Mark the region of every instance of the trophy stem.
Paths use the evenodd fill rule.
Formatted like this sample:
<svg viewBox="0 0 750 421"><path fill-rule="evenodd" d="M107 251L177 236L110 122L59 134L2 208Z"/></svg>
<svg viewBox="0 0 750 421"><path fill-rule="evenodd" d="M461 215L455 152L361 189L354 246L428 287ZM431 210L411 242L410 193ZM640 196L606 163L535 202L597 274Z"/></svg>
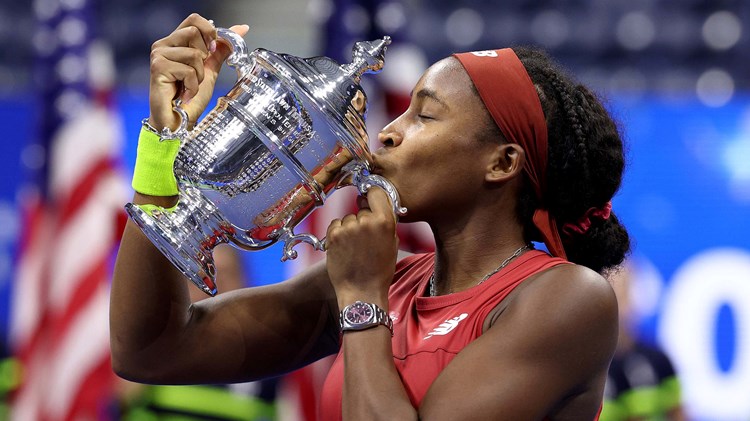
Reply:
<svg viewBox="0 0 750 421"><path fill-rule="evenodd" d="M228 236L234 232L233 226L222 217L213 204L209 201L195 188L187 187L180 194L178 203L175 207L168 209L152 205L136 205L130 202L125 207L128 214L157 248L192 282L207 294L213 296L217 293L215 264L212 255L212 249L218 244L228 242Z"/></svg>

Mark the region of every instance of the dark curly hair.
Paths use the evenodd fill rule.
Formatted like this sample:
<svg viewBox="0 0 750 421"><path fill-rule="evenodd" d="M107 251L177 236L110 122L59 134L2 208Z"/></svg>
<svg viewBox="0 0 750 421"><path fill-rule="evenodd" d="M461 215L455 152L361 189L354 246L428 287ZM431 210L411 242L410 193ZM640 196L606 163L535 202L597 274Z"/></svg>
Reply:
<svg viewBox="0 0 750 421"><path fill-rule="evenodd" d="M623 145L617 124L594 93L584 86L576 82L545 53L534 48L516 47L514 51L525 67L538 92L548 128L548 152L547 185L544 205L556 219L559 228L568 223L575 223L591 208L600 208L610 201L620 186L625 164ZM626 230L613 212L608 219L591 218L591 227L583 234L561 235L568 260L602 273L621 264L630 248L630 239ZM524 177L525 184L521 192L517 210L527 240L538 240L540 236L532 221L533 214L538 205L534 191L528 178Z"/></svg>

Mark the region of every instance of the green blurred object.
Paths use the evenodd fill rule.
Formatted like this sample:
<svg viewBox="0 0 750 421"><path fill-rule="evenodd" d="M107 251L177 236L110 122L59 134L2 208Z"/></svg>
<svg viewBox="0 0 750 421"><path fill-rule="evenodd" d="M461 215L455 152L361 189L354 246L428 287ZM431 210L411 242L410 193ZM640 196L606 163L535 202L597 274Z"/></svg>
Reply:
<svg viewBox="0 0 750 421"><path fill-rule="evenodd" d="M239 394L227 387L202 385L200 386L145 386L144 392L136 399L132 403L127 411L122 417L122 421L188 421L209 420L216 421L220 420L233 421L273 421L277 419L277 412L276 405L254 396Z"/></svg>
<svg viewBox="0 0 750 421"><path fill-rule="evenodd" d="M636 419L640 421L657 421L668 420L670 412L677 410L681 407L681 390L679 382L671 363L664 353L652 347L638 344L631 349L614 357L609 370L603 407L599 421L624 421Z"/></svg>
<svg viewBox="0 0 750 421"><path fill-rule="evenodd" d="M22 370L21 364L16 358L8 357L0 361L0 421L5 421L10 419L10 407L8 403L8 398L10 393L17 389L21 382Z"/></svg>

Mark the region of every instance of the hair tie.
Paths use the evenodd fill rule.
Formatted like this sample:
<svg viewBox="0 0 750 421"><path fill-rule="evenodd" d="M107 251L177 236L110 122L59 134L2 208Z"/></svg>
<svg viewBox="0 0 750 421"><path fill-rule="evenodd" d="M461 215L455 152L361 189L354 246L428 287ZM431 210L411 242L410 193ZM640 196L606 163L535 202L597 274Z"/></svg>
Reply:
<svg viewBox="0 0 750 421"><path fill-rule="evenodd" d="M581 218L580 218L574 223L567 223L563 225L562 230L565 235L569 237L575 234L585 234L590 228L592 223L590 219L595 218L603 221L609 219L611 214L612 204L610 200L600 208L593 207L588 209Z"/></svg>

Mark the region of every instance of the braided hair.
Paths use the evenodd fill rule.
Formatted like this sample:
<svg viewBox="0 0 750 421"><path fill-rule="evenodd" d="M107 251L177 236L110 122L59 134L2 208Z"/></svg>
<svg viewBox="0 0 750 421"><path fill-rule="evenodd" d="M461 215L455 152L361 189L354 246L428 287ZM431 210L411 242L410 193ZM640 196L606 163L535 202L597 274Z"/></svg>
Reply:
<svg viewBox="0 0 750 421"><path fill-rule="evenodd" d="M620 186L625 163L623 145L617 125L597 97L586 87L575 82L542 51L528 48L513 48L537 89L548 128L548 153L547 186L544 205L555 218L559 228L568 223L576 223L591 208L601 208L610 201ZM591 218L591 227L583 233L561 233L564 248L570 261L585 266L602 273L621 264L630 247L629 235L613 212L608 219ZM539 235L532 221L534 211L539 205L529 180L525 177L525 184L521 190L517 212L524 229L525 238L533 240L538 239Z"/></svg>

